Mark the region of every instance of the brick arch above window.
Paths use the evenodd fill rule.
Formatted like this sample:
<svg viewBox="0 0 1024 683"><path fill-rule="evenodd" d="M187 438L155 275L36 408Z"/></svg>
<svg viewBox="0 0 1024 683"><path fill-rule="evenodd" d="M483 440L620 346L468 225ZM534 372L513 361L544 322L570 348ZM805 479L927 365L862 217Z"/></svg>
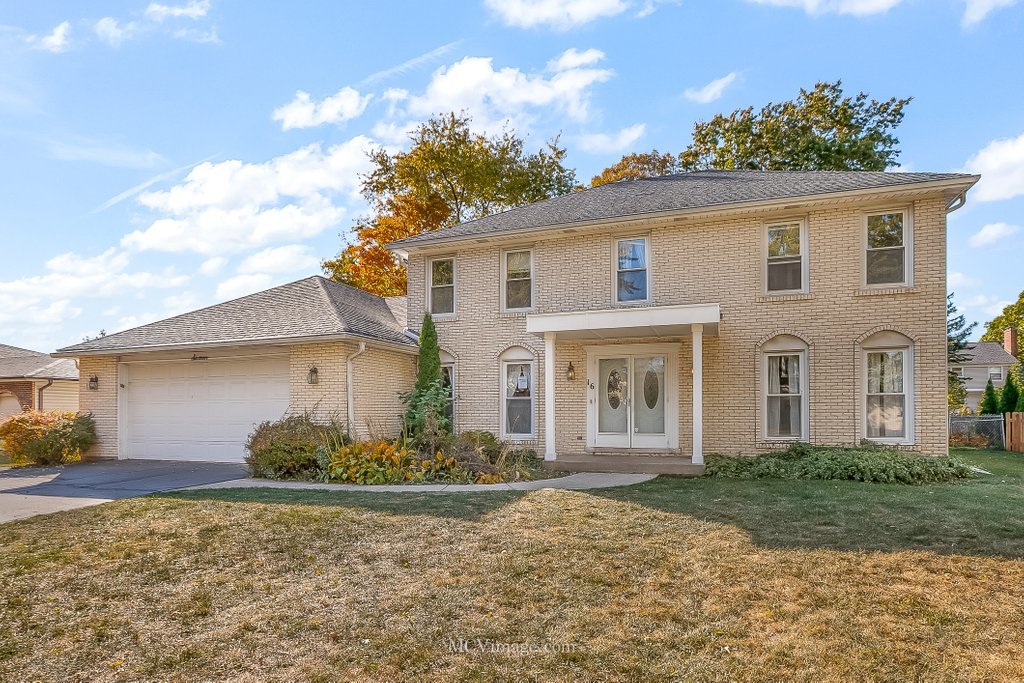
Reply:
<svg viewBox="0 0 1024 683"><path fill-rule="evenodd" d="M766 346L765 345L779 337L793 337L802 342L805 347L811 348L814 342L802 333L791 329L778 329L764 336L756 343L755 348L759 350Z"/></svg>
<svg viewBox="0 0 1024 683"><path fill-rule="evenodd" d="M882 333L890 333L899 335L905 338L905 343L916 343L918 340L918 335L909 332L897 326L891 325L879 325L867 331L858 337L856 341L857 346L861 346L873 337Z"/></svg>
<svg viewBox="0 0 1024 683"><path fill-rule="evenodd" d="M494 357L501 360L534 360L539 356L539 351L528 344L521 342L506 345L500 348Z"/></svg>

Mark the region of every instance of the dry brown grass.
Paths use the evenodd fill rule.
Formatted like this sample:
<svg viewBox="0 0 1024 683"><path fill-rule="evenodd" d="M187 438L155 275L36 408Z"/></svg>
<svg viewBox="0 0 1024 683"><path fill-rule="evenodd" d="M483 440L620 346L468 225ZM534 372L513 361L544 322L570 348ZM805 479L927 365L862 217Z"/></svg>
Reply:
<svg viewBox="0 0 1024 683"><path fill-rule="evenodd" d="M534 680L1024 680L1024 561L977 545L969 552L904 549L857 550L830 543L760 543L744 525L719 521L713 508L672 510L661 499L708 495L707 505L743 506L727 494L752 482L662 481L617 492L550 491L433 497L233 491L136 499L0 526L0 680ZM448 652L450 639L575 646L575 651L526 654ZM789 483L781 496L833 495L835 484ZM922 497L921 514L957 514L931 505L936 488L904 488ZM762 498L766 518L771 518L774 501ZM856 496L868 485L850 484Z"/></svg>

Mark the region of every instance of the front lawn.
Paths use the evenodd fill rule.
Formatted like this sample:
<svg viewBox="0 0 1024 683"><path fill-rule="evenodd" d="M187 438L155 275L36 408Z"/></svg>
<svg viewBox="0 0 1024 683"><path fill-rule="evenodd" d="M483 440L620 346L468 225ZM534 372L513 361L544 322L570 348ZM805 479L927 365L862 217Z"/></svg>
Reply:
<svg viewBox="0 0 1024 683"><path fill-rule="evenodd" d="M599 491L488 492L477 494L382 494L241 489L154 496L0 525L0 680L124 680L153 679L330 680L1020 680L1024 673L1024 455L963 451L958 456L995 474L953 484L910 486L847 482L660 478L640 486Z"/></svg>

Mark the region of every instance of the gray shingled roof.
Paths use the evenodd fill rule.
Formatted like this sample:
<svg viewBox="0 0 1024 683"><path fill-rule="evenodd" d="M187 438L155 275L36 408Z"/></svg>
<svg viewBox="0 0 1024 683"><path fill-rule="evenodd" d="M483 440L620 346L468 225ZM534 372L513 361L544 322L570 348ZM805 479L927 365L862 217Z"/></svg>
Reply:
<svg viewBox="0 0 1024 683"><path fill-rule="evenodd" d="M132 349L153 349L170 346L200 346L206 344L248 343L317 337L351 336L415 347L415 342L406 335L404 326L397 321L385 299L352 287L314 276L213 306L60 349L60 354L91 353Z"/></svg>
<svg viewBox="0 0 1024 683"><path fill-rule="evenodd" d="M77 380L79 376L78 370L74 361L67 359L54 359L50 355L7 345L0 344L0 379L39 379L46 380L50 379Z"/></svg>
<svg viewBox="0 0 1024 683"><path fill-rule="evenodd" d="M959 365L1011 365L1016 362L1016 358L1006 350L999 342L977 342L968 344L960 353L965 360Z"/></svg>
<svg viewBox="0 0 1024 683"><path fill-rule="evenodd" d="M954 173L824 172L768 171L728 171L710 170L611 183L534 203L439 230L395 241L391 246L399 248L412 247L454 239L493 235L592 221L631 217L661 212L709 208L724 208L728 206L862 190L885 189L939 181L962 181L966 189L976 181L976 176Z"/></svg>

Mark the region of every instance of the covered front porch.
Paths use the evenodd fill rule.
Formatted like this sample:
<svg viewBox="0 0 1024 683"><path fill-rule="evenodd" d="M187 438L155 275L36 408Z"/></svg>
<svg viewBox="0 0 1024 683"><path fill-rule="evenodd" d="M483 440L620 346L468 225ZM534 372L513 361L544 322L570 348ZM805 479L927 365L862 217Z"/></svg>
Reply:
<svg viewBox="0 0 1024 683"><path fill-rule="evenodd" d="M703 386L705 337L717 336L720 318L719 304L673 305L527 315L527 331L544 338L544 447L546 468L564 471L645 472L695 475L703 472Z"/></svg>

